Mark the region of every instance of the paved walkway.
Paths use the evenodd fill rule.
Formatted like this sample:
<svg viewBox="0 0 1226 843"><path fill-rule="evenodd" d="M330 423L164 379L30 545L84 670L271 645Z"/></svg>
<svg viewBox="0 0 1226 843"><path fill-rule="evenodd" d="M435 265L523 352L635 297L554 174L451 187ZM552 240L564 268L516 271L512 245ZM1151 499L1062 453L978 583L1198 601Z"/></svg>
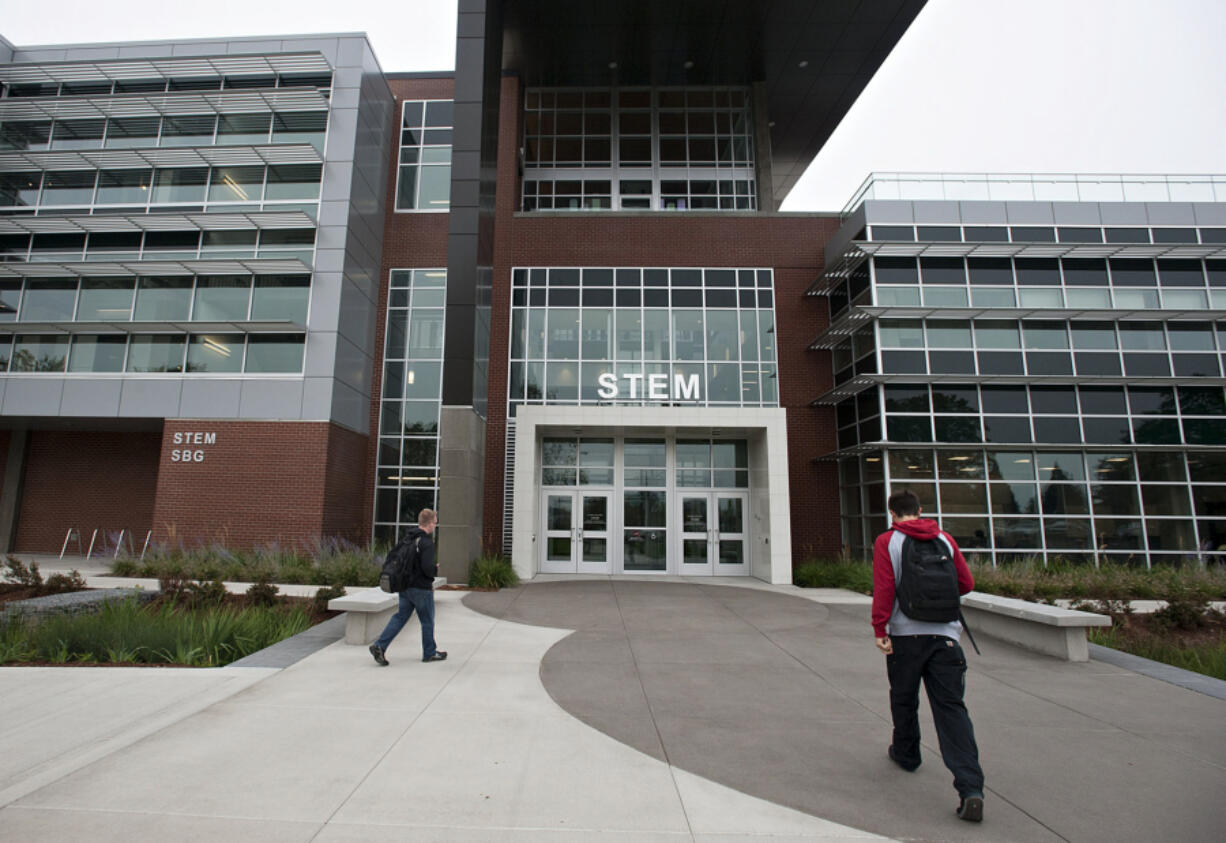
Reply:
<svg viewBox="0 0 1226 843"><path fill-rule="evenodd" d="M445 663L422 664L413 623L389 651L390 668L376 668L364 649L333 643L290 666L213 669L0 668L0 838L6 840L593 840L865 840L876 834L916 840L1218 840L1225 816L1219 796L1226 787L1226 703L1101 663L1065 664L981 640L983 658L972 656L968 695L988 776L987 820L978 828L953 818L954 794L929 739L927 764L908 776L884 758L888 718L882 661L872 648L863 598L738 582L739 587L689 582L538 581L496 594L439 592L438 639L451 656Z"/></svg>

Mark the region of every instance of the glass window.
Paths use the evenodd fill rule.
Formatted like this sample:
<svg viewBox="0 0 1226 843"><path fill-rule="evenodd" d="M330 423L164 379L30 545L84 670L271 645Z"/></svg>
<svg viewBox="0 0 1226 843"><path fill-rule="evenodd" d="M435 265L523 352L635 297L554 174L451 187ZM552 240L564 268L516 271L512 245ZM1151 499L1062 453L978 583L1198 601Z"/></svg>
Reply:
<svg viewBox="0 0 1226 843"><path fill-rule="evenodd" d="M123 335L94 336L82 335L73 338L67 371L76 372L123 372L127 338Z"/></svg>
<svg viewBox="0 0 1226 843"><path fill-rule="evenodd" d="M154 203L197 204L203 203L208 175L208 168L186 168L182 169L158 169L155 174L155 181L152 200Z"/></svg>
<svg viewBox="0 0 1226 843"><path fill-rule="evenodd" d="M68 354L68 337L49 335L18 335L15 340L13 351L9 366L9 372L63 372Z"/></svg>
<svg viewBox="0 0 1226 843"><path fill-rule="evenodd" d="M938 465L940 476L943 480L953 480L982 479L984 475L984 460L982 451L943 451L938 451Z"/></svg>
<svg viewBox="0 0 1226 843"><path fill-rule="evenodd" d="M1082 481L1086 479L1084 464L1082 454L1073 452L1065 453L1038 453L1037 459L1040 482L1065 481Z"/></svg>
<svg viewBox="0 0 1226 843"><path fill-rule="evenodd" d="M89 205L93 197L96 173L92 171L52 171L44 174L41 201L42 205Z"/></svg>
<svg viewBox="0 0 1226 843"><path fill-rule="evenodd" d="M269 166L265 201L284 200L314 200L319 198L321 178L321 165L280 165L278 166Z"/></svg>
<svg viewBox="0 0 1226 843"><path fill-rule="evenodd" d="M249 373L300 373L302 369L304 346L304 336L299 334L285 334L283 335L249 335L245 371Z"/></svg>
<svg viewBox="0 0 1226 843"><path fill-rule="evenodd" d="M71 320L74 314L78 284L75 278L55 278L51 279L29 278L26 282L20 317L22 321L64 321Z"/></svg>
<svg viewBox="0 0 1226 843"><path fill-rule="evenodd" d="M242 334L223 334L221 335L193 335L188 346L187 355L187 372L233 373L242 371L242 365L244 338Z"/></svg>
<svg viewBox="0 0 1226 843"><path fill-rule="evenodd" d="M897 348L924 348L923 325L922 320L883 319L878 321L880 340L882 347Z"/></svg>
<svg viewBox="0 0 1226 843"><path fill-rule="evenodd" d="M251 309L251 319L255 321L262 320L288 320L300 325L306 325L310 288L310 276L292 276L256 276L255 281Z"/></svg>
<svg viewBox="0 0 1226 843"><path fill-rule="evenodd" d="M674 359L681 360L703 360L704 353L703 342L704 338L703 323L703 310L674 310L673 315L673 327Z"/></svg>
<svg viewBox="0 0 1226 843"><path fill-rule="evenodd" d="M138 169L134 170L104 170L99 173L98 188L96 199L96 204L134 204L145 205L149 200L149 191L152 181L153 170Z"/></svg>
<svg viewBox="0 0 1226 843"><path fill-rule="evenodd" d="M1029 349L1069 349L1069 341L1065 323L1057 322L1027 321L1022 322L1025 347Z"/></svg>
<svg viewBox="0 0 1226 843"><path fill-rule="evenodd" d="M1020 348L1021 346L1018 323L1013 321L978 320L974 322L976 343L979 348Z"/></svg>
<svg viewBox="0 0 1226 843"><path fill-rule="evenodd" d="M1074 349L1113 349L1117 348L1114 326L1111 322L1086 322L1072 321L1070 325Z"/></svg>
<svg viewBox="0 0 1226 843"><path fill-rule="evenodd" d="M939 348L971 348L971 330L969 321L947 320L929 320L927 326L929 346Z"/></svg>
<svg viewBox="0 0 1226 843"><path fill-rule="evenodd" d="M126 321L131 320L135 281L131 278L115 278L85 277L81 281L76 317L78 321Z"/></svg>
<svg viewBox="0 0 1226 843"><path fill-rule="evenodd" d="M240 321L246 319L251 295L251 278L247 276L201 276L196 279L195 299L192 315L194 321Z"/></svg>
<svg viewBox="0 0 1226 843"><path fill-rule="evenodd" d="M262 199L265 168L261 166L246 166L244 167L226 167L213 169L208 194L208 202L258 202Z"/></svg>
<svg viewBox="0 0 1226 843"><path fill-rule="evenodd" d="M164 147L184 147L212 145L216 121L215 115L185 115L183 116L166 116L163 120L160 145Z"/></svg>
<svg viewBox="0 0 1226 843"><path fill-rule="evenodd" d="M101 147L106 120L102 119L85 119L81 120L56 120L50 148L59 150L76 149L95 149Z"/></svg>
<svg viewBox="0 0 1226 843"><path fill-rule="evenodd" d="M217 132L217 145L252 145L268 143L271 113L254 113L251 114L220 115Z"/></svg>
<svg viewBox="0 0 1226 843"><path fill-rule="evenodd" d="M192 277L144 277L140 279L137 291L134 321L153 321L184 320L188 319L192 300Z"/></svg>
<svg viewBox="0 0 1226 843"><path fill-rule="evenodd" d="M154 372L161 373L182 372L185 342L183 336L135 335L130 339L127 366L127 372Z"/></svg>
<svg viewBox="0 0 1226 843"><path fill-rule="evenodd" d="M987 455L987 470L989 478L995 480L1022 481L1035 479L1035 460L1033 454L1026 452L1019 452L989 451Z"/></svg>
<svg viewBox="0 0 1226 843"><path fill-rule="evenodd" d="M312 144L321 154L323 150L327 121L327 111L312 112L278 113L273 114L273 143L281 143Z"/></svg>

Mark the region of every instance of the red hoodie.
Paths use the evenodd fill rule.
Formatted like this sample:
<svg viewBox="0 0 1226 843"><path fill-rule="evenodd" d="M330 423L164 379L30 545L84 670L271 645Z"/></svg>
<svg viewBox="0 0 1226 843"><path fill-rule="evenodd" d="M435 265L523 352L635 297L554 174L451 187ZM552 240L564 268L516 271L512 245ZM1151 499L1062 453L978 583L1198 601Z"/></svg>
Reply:
<svg viewBox="0 0 1226 843"><path fill-rule="evenodd" d="M871 616L875 637L886 637L886 627L894 607L896 586L892 562L889 557L888 548L892 530L897 530L918 540L931 540L940 535L946 538L952 546L960 593L965 594L974 589L974 578L957 544L949 534L941 531L937 522L931 519L921 518L891 524L893 528L881 534L874 543L873 566L873 600Z"/></svg>

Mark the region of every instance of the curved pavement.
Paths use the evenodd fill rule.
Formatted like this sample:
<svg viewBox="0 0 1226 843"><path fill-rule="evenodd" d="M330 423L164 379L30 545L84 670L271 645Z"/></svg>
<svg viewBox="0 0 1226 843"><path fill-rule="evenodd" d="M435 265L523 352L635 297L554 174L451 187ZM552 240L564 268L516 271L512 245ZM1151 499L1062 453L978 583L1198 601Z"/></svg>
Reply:
<svg viewBox="0 0 1226 843"><path fill-rule="evenodd" d="M900 839L942 841L990 839L1016 841L1220 840L1224 818L1220 794L1226 791L1226 706L1220 701L1098 662L1070 665L981 638L982 658L971 653L967 700L975 723L987 780L986 822L978 827L955 819L952 779L941 763L925 702L921 708L926 763L914 774L903 773L884 757L890 733L885 667L872 645L866 605L826 605L770 587L596 579L544 582L539 579L517 589L465 595L464 605L503 620L576 630L549 649L541 662L540 677L552 698L574 716L643 753L731 788L835 822Z"/></svg>

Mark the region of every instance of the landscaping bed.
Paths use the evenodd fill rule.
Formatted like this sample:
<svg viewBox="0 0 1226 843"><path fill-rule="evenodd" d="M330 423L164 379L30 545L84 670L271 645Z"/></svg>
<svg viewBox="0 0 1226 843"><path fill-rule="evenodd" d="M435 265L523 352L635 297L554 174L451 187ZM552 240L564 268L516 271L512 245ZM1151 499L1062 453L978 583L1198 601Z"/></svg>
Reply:
<svg viewBox="0 0 1226 843"><path fill-rule="evenodd" d="M1090 630L1090 642L1226 680L1226 622L1222 613L1210 608L1210 601L1226 600L1226 569L1190 566L1147 569L1110 565L1097 568L1051 560L1047 565L1035 559L998 566L970 565L978 592L1050 604L1058 600L1072 600L1072 608L1111 616L1113 627ZM795 568L794 584L804 587L844 588L866 594L872 594L872 569L868 560L811 560ZM1132 613L1130 600L1158 600L1167 604L1151 614Z"/></svg>
<svg viewBox="0 0 1226 843"><path fill-rule="evenodd" d="M313 599L278 596L275 586L259 582L242 595L229 594L220 582L194 582L187 580L163 580L160 593L142 600L132 597L107 601L90 613L60 614L38 618L10 617L0 623L0 665L80 665L220 667L263 649L338 614L327 609L327 600L336 595L333 589L321 589Z"/></svg>

